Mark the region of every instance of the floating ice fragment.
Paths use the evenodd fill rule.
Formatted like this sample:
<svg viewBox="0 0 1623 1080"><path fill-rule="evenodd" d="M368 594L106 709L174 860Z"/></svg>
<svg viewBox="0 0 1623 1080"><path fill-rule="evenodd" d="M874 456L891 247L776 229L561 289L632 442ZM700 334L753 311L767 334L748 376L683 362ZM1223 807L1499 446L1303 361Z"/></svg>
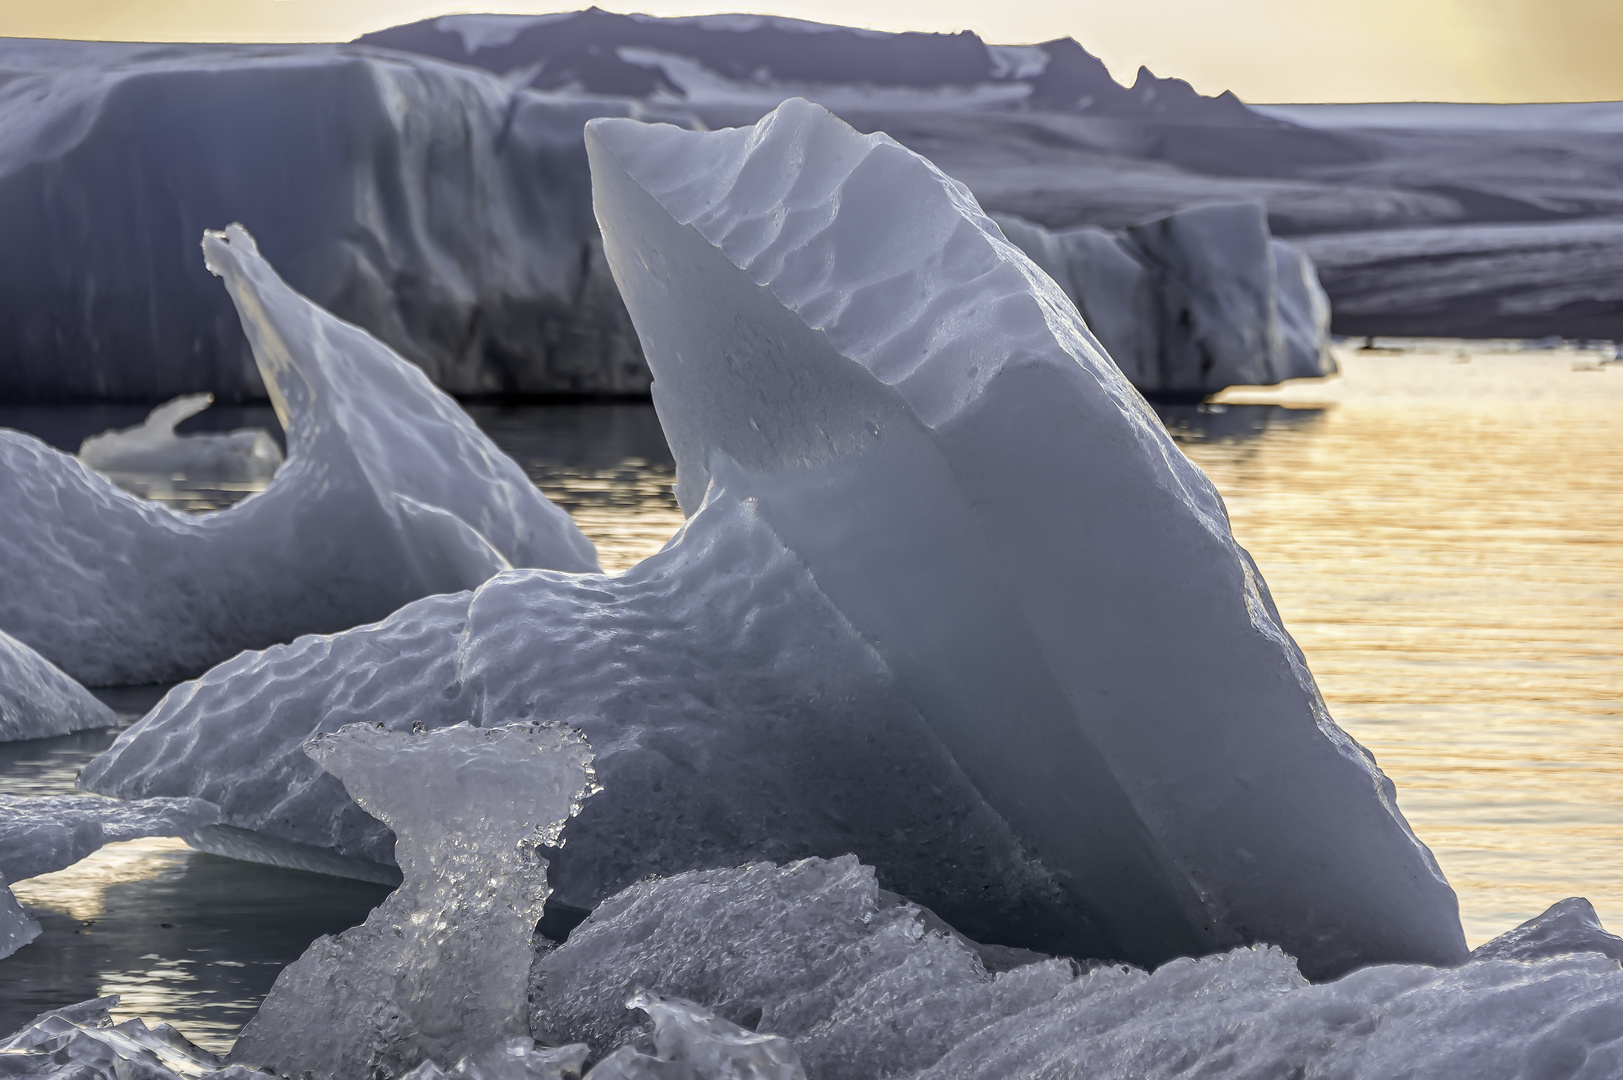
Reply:
<svg viewBox="0 0 1623 1080"><path fill-rule="evenodd" d="M757 1033L719 1018L694 1003L638 991L626 1003L627 1008L644 1011L653 1022L654 1056L630 1046L623 1046L590 1070L592 1080L787 1080L806 1080L807 1075L790 1041L777 1036Z"/></svg>
<svg viewBox="0 0 1623 1080"><path fill-rule="evenodd" d="M0 795L0 874L12 882L68 867L107 844L153 836L186 836L220 819L217 806L197 798L159 798L130 802L94 796L61 796L27 797Z"/></svg>
<svg viewBox="0 0 1623 1080"><path fill-rule="evenodd" d="M527 1033L525 997L531 938L548 894L542 846L556 844L561 827L593 789L590 748L577 733L532 722L482 729L461 725L425 733L402 733L374 724L354 724L310 741L308 753L342 782L360 805L394 827L404 882L358 927L320 940L284 971L232 1050L231 1060L269 1067L284 1075L308 1074L345 1079L397 1077L428 1059L445 1062Z"/></svg>
<svg viewBox="0 0 1623 1080"><path fill-rule="evenodd" d="M1482 945L1471 953L1471 959L1537 960L1570 953L1593 952L1623 962L1623 939L1604 930L1589 900L1581 897L1573 897L1558 902L1541 915Z"/></svg>
<svg viewBox="0 0 1623 1080"><path fill-rule="evenodd" d="M8 956L37 937L41 927L20 907L7 884L69 866L107 844L150 836L186 836L220 819L217 806L195 798L152 799L133 803L92 796L59 796L32 798L0 795L0 958Z"/></svg>
<svg viewBox="0 0 1623 1080"><path fill-rule="evenodd" d="M876 867L883 885L925 904L962 932L1001 944L1149 964L1260 940L1285 946L1315 978L1380 960L1456 961L1466 955L1454 895L1397 810L1393 788L1364 750L1333 723L1250 558L1232 539L1220 497L1088 334L1073 303L982 215L965 189L883 135L861 136L816 106L790 101L755 127L703 133L625 121L594 121L587 131L607 252L645 345L689 523L658 556L613 579L536 571L499 574L471 593L424 599L375 626L240 656L178 690L84 771L87 787L124 796L191 793L221 800L228 824L383 861L391 839L298 757L297 746L315 732L376 715L401 728L569 716L594 744L606 789L569 827L551 872L558 903L583 913L643 875L852 852Z"/></svg>
<svg viewBox="0 0 1623 1080"><path fill-rule="evenodd" d="M0 742L41 738L94 728L110 727L119 723L116 714L53 664L16 639L0 631Z"/></svg>
<svg viewBox="0 0 1623 1080"><path fill-rule="evenodd" d="M431 1059L427 1059L404 1075L403 1080L490 1080L580 1080L590 1051L584 1044L576 1043L561 1047L538 1047L532 1038L515 1036L464 1057L448 1072L442 1069Z"/></svg>
<svg viewBox="0 0 1623 1080"><path fill-rule="evenodd" d="M23 1078L93 1080L270 1080L266 1075L237 1066L222 1069L219 1057L193 1044L167 1023L150 1029L139 1017L114 1025L109 1011L120 1003L119 995L110 995L43 1014L0 1043L0 1075Z"/></svg>
<svg viewBox="0 0 1623 1080"><path fill-rule="evenodd" d="M479 430L454 402L380 341L310 303L279 279L240 225L204 237L206 259L234 299L288 440L288 458L266 490L222 512L194 517L132 497L73 459L20 432L0 432L0 626L74 676L90 685L170 681L197 673L241 650L371 621L422 595L467 588L510 566L547 566L576 572L597 569L593 546Z"/></svg>
<svg viewBox="0 0 1623 1080"><path fill-rule="evenodd" d="M280 448L264 429L244 428L224 434L175 435L176 424L207 409L214 399L209 392L181 396L153 409L144 422L131 428L103 432L84 439L77 456L85 465L102 473L144 473L183 474L189 479L206 479L230 482L264 481L270 479L284 459Z"/></svg>

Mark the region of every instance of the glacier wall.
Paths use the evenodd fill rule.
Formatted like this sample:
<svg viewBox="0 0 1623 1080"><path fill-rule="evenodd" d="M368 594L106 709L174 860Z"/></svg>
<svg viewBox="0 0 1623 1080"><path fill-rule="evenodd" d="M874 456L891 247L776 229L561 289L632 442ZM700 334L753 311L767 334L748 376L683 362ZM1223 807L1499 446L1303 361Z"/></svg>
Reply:
<svg viewBox="0 0 1623 1080"><path fill-rule="evenodd" d="M92 398L155 401L210 390L222 401L264 396L263 387L230 305L197 263L194 244L203 231L237 220L255 232L296 289L378 336L452 392L644 392L648 374L604 264L591 217L581 126L591 116L641 114L635 102L523 92L480 70L364 47L157 46L0 39L0 214L7 236L0 271L0 395L12 400Z"/></svg>

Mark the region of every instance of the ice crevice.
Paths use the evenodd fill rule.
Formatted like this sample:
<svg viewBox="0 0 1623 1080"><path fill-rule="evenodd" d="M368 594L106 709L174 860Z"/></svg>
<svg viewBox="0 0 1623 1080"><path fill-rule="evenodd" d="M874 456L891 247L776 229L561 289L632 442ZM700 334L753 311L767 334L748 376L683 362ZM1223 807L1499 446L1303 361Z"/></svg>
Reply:
<svg viewBox="0 0 1623 1080"><path fill-rule="evenodd" d="M375 337L334 317L291 290L264 261L247 231L236 225L204 238L206 260L233 298L288 440L287 457L266 489L222 511L193 517L131 496L75 460L22 433L0 429L0 500L9 510L0 524L0 628L84 683L95 685L162 682L195 675L245 648L259 648L309 632L340 630L380 618L420 596L466 589L511 566L545 566L568 571L597 570L593 546L443 392ZM156 414L156 431L120 434L111 447L92 439L85 448L90 460L116 463L132 454L195 457L194 437L175 438L164 425L199 402L183 400Z"/></svg>

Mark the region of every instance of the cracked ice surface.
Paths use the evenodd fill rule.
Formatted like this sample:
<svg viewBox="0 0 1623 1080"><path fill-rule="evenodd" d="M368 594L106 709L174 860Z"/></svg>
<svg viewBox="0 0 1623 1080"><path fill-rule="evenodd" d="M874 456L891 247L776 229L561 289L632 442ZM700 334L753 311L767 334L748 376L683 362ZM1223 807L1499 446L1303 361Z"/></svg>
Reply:
<svg viewBox="0 0 1623 1080"><path fill-rule="evenodd" d="M558 844L560 829L594 787L590 748L576 732L531 722L483 729L461 725L425 733L395 732L376 724L355 724L312 740L307 752L344 784L361 806L394 827L404 882L359 927L319 940L279 975L271 993L232 1049L232 1060L270 1067L280 1073L355 1078L399 1075L424 1060L451 1061L505 1039L526 1035L525 997L531 938L549 892L541 846Z"/></svg>
<svg viewBox="0 0 1623 1080"><path fill-rule="evenodd" d="M930 1080L1034 1080L1057 1077L1323 1077L1338 1080L1389 1080L1393 1077L1530 1080L1555 1074L1601 1080L1623 1069L1623 971L1616 960L1591 952L1553 952L1528 960L1475 959L1460 966L1379 965L1315 986L1275 947L1248 947L1205 958L1173 960L1152 972L1109 964L1082 971L1069 962L1046 959L991 973L969 944L931 929L926 911L885 898L869 869L844 858L691 873L640 884L609 900L572 932L566 944L539 953L532 982L532 1026L538 1039L584 1040L606 1064L645 1034L620 1005L629 991L684 997L722 1018L789 1041L811 1080L863 1080L876 1076Z"/></svg>
<svg viewBox="0 0 1623 1080"><path fill-rule="evenodd" d="M115 726L118 721L116 714L53 664L21 642L0 631L0 742L43 738L87 729Z"/></svg>
<svg viewBox="0 0 1623 1080"><path fill-rule="evenodd" d="M201 393L176 398L153 409L144 422L133 427L107 431L84 439L77 456L85 465L100 472L116 474L122 472L185 474L187 478L242 482L269 480L284 458L275 441L263 429L245 428L222 434L175 435L174 428L179 423L206 410L213 400L213 394Z"/></svg>
<svg viewBox="0 0 1623 1080"><path fill-rule="evenodd" d="M962 931L1005 944L1148 964L1259 941L1282 945L1315 977L1378 961L1456 961L1466 954L1453 893L1396 808L1394 790L1366 752L1333 723L1250 558L1232 539L1218 494L1092 340L1070 300L984 217L964 187L882 135L862 136L814 105L790 101L754 127L702 133L627 121L593 121L587 136L605 248L655 372L654 401L678 464L677 497L693 517L666 550L619 578L505 573L466 596L426 599L376 626L238 657L177 691L84 772L87 787L124 796L195 794L221 799L228 823L371 858L387 857L387 837L294 758L310 733L374 715L397 725L495 724L538 715L578 723L593 743L608 791L571 824L553 876L561 901L583 910L644 874L850 852L877 867L884 885L929 906Z"/></svg>
<svg viewBox="0 0 1623 1080"><path fill-rule="evenodd" d="M62 869L111 843L153 836L189 836L201 827L219 821L218 807L196 798L165 798L127 802L92 796L58 796L31 798L0 795L0 957L8 956L37 937L40 927L17 903L7 883Z"/></svg>
<svg viewBox="0 0 1623 1080"><path fill-rule="evenodd" d="M20 432L0 431L0 612L0 626L71 674L91 685L160 682L195 674L241 650L374 620L423 595L467 588L510 566L544 566L575 571L597 569L592 545L475 426L453 401L377 339L323 311L290 289L267 264L243 228L206 236L205 259L232 295L288 439L288 459L265 491L219 513L192 516L132 497L77 461Z"/></svg>

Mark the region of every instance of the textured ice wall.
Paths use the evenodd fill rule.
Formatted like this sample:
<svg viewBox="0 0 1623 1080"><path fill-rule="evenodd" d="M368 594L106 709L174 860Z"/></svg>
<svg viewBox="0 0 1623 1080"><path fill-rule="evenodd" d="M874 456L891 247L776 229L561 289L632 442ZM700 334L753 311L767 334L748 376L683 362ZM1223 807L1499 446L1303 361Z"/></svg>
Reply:
<svg viewBox="0 0 1623 1080"><path fill-rule="evenodd" d="M1020 848L1019 843L940 745L886 667L817 590L803 567L742 504L720 489L665 550L619 576L598 578L531 571L500 574L474 592L423 599L377 625L241 655L177 689L83 772L83 784L111 795L196 794L221 803L228 824L374 861L391 861L392 835L300 750L315 733L377 717L398 730L557 717L582 729L597 751L594 767L605 787L566 828L569 844L549 856L554 902L582 912L648 874L851 851L878 867L886 886L920 899L968 931L1002 940L1045 940L1080 949L1089 944L1090 920Z"/></svg>
<svg viewBox="0 0 1623 1080"><path fill-rule="evenodd" d="M357 1078L399 1076L426 1058L446 1063L527 1031L525 1000L531 938L548 893L543 845L556 845L563 825L594 787L587 742L567 729L531 722L483 729L462 725L427 733L397 733L377 724L355 724L311 741L309 752L363 807L395 828L404 882L356 928L319 940L279 975L272 991L233 1047L231 1058L289 1075Z"/></svg>
<svg viewBox="0 0 1623 1080"><path fill-rule="evenodd" d="M49 737L87 729L113 726L119 721L114 713L79 684L29 647L0 631L0 742Z"/></svg>
<svg viewBox="0 0 1623 1080"><path fill-rule="evenodd" d="M0 795L0 957L7 956L39 935L40 927L17 903L7 883L68 867L107 844L151 836L189 836L201 827L219 821L218 807L196 798L159 799L125 802L89 796L61 796L30 798Z"/></svg>
<svg viewBox="0 0 1623 1080"><path fill-rule="evenodd" d="M1262 205L1252 203L1210 205L1179 212L1119 233L1088 227L1055 234L1031 222L1005 215L993 216L1003 233L1072 298L1101 346L1134 386L1147 393L1210 393L1234 384L1272 384L1286 379L1323 376L1337 370L1328 350L1330 306L1309 259L1289 243L1271 238Z"/></svg>
<svg viewBox="0 0 1623 1080"><path fill-rule="evenodd" d="M207 409L214 396L204 393L181 396L155 408L141 424L125 429L111 430L85 438L76 456L87 466L101 472L183 473L189 479L211 479L242 482L269 480L283 460L283 452L266 430L246 428L223 434L175 435L175 425Z"/></svg>
<svg viewBox="0 0 1623 1080"><path fill-rule="evenodd" d="M288 458L266 490L218 513L194 517L130 496L77 461L22 433L0 431L0 626L81 681L94 685L169 681L195 674L239 651L374 620L425 594L468 588L507 566L540 565L575 571L596 570L595 551L563 511L552 505L448 396L376 338L314 305L282 282L239 226L205 238L206 259L235 302L288 439Z"/></svg>
<svg viewBox="0 0 1623 1080"><path fill-rule="evenodd" d="M603 260L592 218L581 128L587 117L640 112L634 101L525 92L488 73L398 53L348 46L156 45L0 40L0 219L7 221L6 246L0 254L0 395L8 399L98 397L156 401L208 389L225 400L262 393L260 377L229 305L196 263L194 240L204 229L239 220L252 229L297 290L378 336L446 388L461 393L560 391L641 392L649 376Z"/></svg>
<svg viewBox="0 0 1623 1080"><path fill-rule="evenodd" d="M876 1076L938 1080L1021 1080L1060 1077L1324 1077L1339 1080L1390 1080L1394 1077L1524 1080L1553 1076L1607 1079L1623 1068L1623 973L1616 960L1591 952L1552 952L1522 961L1475 959L1457 968L1382 964L1313 986L1277 948L1250 947L1198 960L1178 959L1152 971L1102 964L1083 971L1067 962L1044 959L999 972L989 971L968 945L929 928L927 912L883 897L868 870L848 858L687 874L641 884L607 901L558 947L538 953L532 984L532 1024L537 1039L586 1041L598 1056L635 1042L644 1032L620 1004L629 988L686 998L726 1019L790 1041L811 1080L862 1080Z"/></svg>
<svg viewBox="0 0 1623 1080"><path fill-rule="evenodd" d="M1095 344L1068 298L985 218L966 189L884 135L861 136L821 108L791 100L753 127L700 133L615 119L590 122L586 134L605 249L655 375L653 397L677 461L677 498L692 508L716 471L807 569L825 596L879 653L955 759L1036 858L1096 914L1108 950L1144 963L1258 940L1281 944L1318 975L1378 960L1452 961L1465 953L1454 894L1397 809L1394 790L1367 753L1333 723L1250 558L1232 539L1220 497Z"/></svg>

